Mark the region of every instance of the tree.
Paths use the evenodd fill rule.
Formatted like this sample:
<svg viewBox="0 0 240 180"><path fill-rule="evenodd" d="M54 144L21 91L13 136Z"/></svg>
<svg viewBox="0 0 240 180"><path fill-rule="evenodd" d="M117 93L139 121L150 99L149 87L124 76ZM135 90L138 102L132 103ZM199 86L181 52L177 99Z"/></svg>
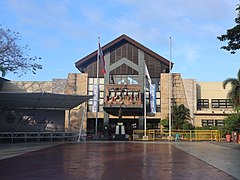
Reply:
<svg viewBox="0 0 240 180"><path fill-rule="evenodd" d="M31 71L34 75L38 69L42 69L42 65L35 63L36 60L41 59L40 57L30 57L26 52L30 50L29 45L21 46L18 44L21 39L21 38L18 32L11 31L10 29L4 29L0 24L0 72L2 73L2 77L3 77L9 72L14 72L12 73L17 74L20 76L27 73L27 71Z"/></svg>
<svg viewBox="0 0 240 180"><path fill-rule="evenodd" d="M230 100L231 100L233 107L234 108L235 108L237 112L239 112L240 102L240 68L237 75L237 78L228 78L224 80L222 85L224 89L225 89L228 84L232 85L231 86L231 88L227 95Z"/></svg>
<svg viewBox="0 0 240 180"><path fill-rule="evenodd" d="M190 110L182 104L178 105L173 106L173 110L172 114L173 118L173 128L178 129L183 129L183 124L187 122L191 119L190 116Z"/></svg>
<svg viewBox="0 0 240 180"><path fill-rule="evenodd" d="M239 130L240 126L240 115L238 114L232 114L228 116L225 120L225 127L230 131L239 131L240 129Z"/></svg>
<svg viewBox="0 0 240 180"><path fill-rule="evenodd" d="M222 133L223 135L230 134L231 134L232 131L236 131L240 132L240 114L234 113L236 114L232 114L230 115L226 118L225 119L225 126L221 128Z"/></svg>
<svg viewBox="0 0 240 180"><path fill-rule="evenodd" d="M235 54L236 52L236 50L240 49L240 4L238 4L236 10L238 13L237 17L235 18L236 26L235 26L232 28L227 30L226 34L216 37L221 41L228 41L228 45L226 46L222 46L221 49L226 49L224 50L230 51L231 54Z"/></svg>

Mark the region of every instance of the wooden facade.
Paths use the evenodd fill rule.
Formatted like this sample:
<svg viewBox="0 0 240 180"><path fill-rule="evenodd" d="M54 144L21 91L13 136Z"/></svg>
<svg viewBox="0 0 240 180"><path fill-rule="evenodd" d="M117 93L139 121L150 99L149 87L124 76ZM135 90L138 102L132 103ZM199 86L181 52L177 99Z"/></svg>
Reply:
<svg viewBox="0 0 240 180"><path fill-rule="evenodd" d="M144 52L144 59L147 66L149 70L150 76L153 78L159 77L159 73L169 73L169 66L170 62L166 59L154 52L132 39L125 35L123 35L104 46L102 48L104 55L110 53L110 66L123 58L125 58L138 65L138 49ZM76 62L75 65L82 73L88 73L88 77L97 77L96 71L97 65L97 51L94 52ZM137 76L138 72L125 64L124 64L108 73L113 74L129 75L129 74ZM101 66L99 66L99 77L103 77L103 74L101 72ZM171 69L173 65L171 62Z"/></svg>

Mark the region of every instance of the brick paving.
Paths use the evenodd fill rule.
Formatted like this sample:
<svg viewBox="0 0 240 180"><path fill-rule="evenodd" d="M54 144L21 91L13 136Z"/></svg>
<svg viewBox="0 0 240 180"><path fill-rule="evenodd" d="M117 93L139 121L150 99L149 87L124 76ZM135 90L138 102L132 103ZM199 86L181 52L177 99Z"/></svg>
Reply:
<svg viewBox="0 0 240 180"><path fill-rule="evenodd" d="M138 143L120 142L84 142L82 143L74 143L62 144L30 152L16 156L0 160L0 176L1 180L8 179L70 179L99 179L108 180L149 179L185 179L237 179L237 177L232 176L221 170L211 165L178 148L175 146L184 146L180 143L147 143L142 142Z"/></svg>

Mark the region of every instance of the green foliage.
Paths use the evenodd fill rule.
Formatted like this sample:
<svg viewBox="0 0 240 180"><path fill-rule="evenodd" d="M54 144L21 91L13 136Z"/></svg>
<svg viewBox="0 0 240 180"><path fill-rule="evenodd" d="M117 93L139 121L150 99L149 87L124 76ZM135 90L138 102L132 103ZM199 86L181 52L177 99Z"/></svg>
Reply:
<svg viewBox="0 0 240 180"><path fill-rule="evenodd" d="M167 127L169 126L169 120L167 119L162 119L160 123L162 126Z"/></svg>
<svg viewBox="0 0 240 180"><path fill-rule="evenodd" d="M196 128L192 125L192 124L188 122L184 122L182 126L182 129L185 130L192 130Z"/></svg>
<svg viewBox="0 0 240 180"><path fill-rule="evenodd" d="M178 105L173 106L173 110L172 114L173 118L173 129L183 129L183 125L184 123L189 121L190 119L190 110L187 108L182 104Z"/></svg>
<svg viewBox="0 0 240 180"><path fill-rule="evenodd" d="M240 129L240 114L231 114L233 115L229 115L225 120L225 127L230 131L239 131Z"/></svg>
<svg viewBox="0 0 240 180"><path fill-rule="evenodd" d="M228 45L220 47L222 48L220 49L226 49L224 50L230 51L231 54L235 54L236 52L236 50L240 49L240 4L238 4L238 8L237 6L236 10L238 13L237 18L236 16L235 21L236 25L232 28L227 30L226 34L216 37L221 41L228 41Z"/></svg>
<svg viewBox="0 0 240 180"><path fill-rule="evenodd" d="M222 133L223 137L224 136L227 134L231 134L232 131L236 131L240 132L240 114L236 113L237 114L232 114L228 116L225 120L225 126L218 127L218 128Z"/></svg>
<svg viewBox="0 0 240 180"><path fill-rule="evenodd" d="M22 40L18 32L14 32L9 29L3 29L1 25L0 26L0 72L2 73L2 77L4 77L5 76L7 72L14 72L12 73L17 74L20 76L24 74L28 71L32 71L34 75L38 69L42 69L42 65L35 63L35 61L41 59L40 57L30 57L26 52L30 50L29 46L28 45L22 46L20 46L18 41Z"/></svg>
<svg viewBox="0 0 240 180"><path fill-rule="evenodd" d="M237 112L239 112L240 104L240 69L239 69L237 74L237 78L228 78L223 81L223 88L225 89L228 84L232 85L231 86L231 88L229 92L228 93L228 98L232 101L233 107L234 108L235 108Z"/></svg>

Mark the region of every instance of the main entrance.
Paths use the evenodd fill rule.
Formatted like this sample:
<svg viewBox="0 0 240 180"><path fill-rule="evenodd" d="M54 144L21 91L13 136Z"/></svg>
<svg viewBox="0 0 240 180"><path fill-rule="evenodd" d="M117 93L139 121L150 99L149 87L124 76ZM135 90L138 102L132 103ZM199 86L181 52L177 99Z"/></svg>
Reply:
<svg viewBox="0 0 240 180"><path fill-rule="evenodd" d="M97 136L96 138L95 131L95 127L96 119L90 118L92 119L89 118L87 122L87 139L90 140L115 140L117 126L121 123L124 127L124 131L126 138L126 140L131 140L132 134L133 134L133 130L136 130L138 127L139 119L137 118L133 119L129 118L121 118L123 119L115 118L110 118L109 120L109 124L108 126L104 125L104 122L102 118L98 119L98 129ZM148 119L147 122L147 129L157 129L159 125L160 121L159 119Z"/></svg>

